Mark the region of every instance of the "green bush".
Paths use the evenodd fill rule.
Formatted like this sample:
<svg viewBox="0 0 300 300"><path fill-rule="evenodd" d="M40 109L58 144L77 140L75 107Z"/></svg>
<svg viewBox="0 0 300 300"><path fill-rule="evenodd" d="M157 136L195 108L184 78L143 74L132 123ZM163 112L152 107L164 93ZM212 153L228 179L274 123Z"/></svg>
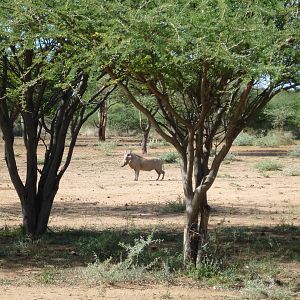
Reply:
<svg viewBox="0 0 300 300"><path fill-rule="evenodd" d="M300 137L300 95L299 91L288 91L290 92L285 91L280 93L273 98L267 105L251 122L249 127L258 130L282 129L286 130L291 131L298 137Z"/></svg>
<svg viewBox="0 0 300 300"><path fill-rule="evenodd" d="M289 152L288 155L294 157L300 157L300 145L297 145L294 149Z"/></svg>
<svg viewBox="0 0 300 300"><path fill-rule="evenodd" d="M290 176L300 176L300 171L299 169L294 167L289 167L291 168L287 168L284 172L285 175Z"/></svg>
<svg viewBox="0 0 300 300"><path fill-rule="evenodd" d="M113 141L104 141L106 142L101 142L96 145L101 151L105 153L106 156L111 156L113 151L117 146L117 143Z"/></svg>
<svg viewBox="0 0 300 300"><path fill-rule="evenodd" d="M121 102L114 105L109 109L108 114L108 126L110 130L112 130L116 131L120 134L125 133L129 134L129 131L133 131L137 132L139 129L139 115L138 111L134 108L132 104L128 103L121 103Z"/></svg>
<svg viewBox="0 0 300 300"><path fill-rule="evenodd" d="M224 159L224 163L228 163L227 164L231 162L236 161L238 160L235 154L231 152L232 153L228 153Z"/></svg>
<svg viewBox="0 0 300 300"><path fill-rule="evenodd" d="M260 162L259 161L256 165L256 168L260 171L274 171L281 170L282 168L282 164L276 161L272 160L264 160Z"/></svg>
<svg viewBox="0 0 300 300"><path fill-rule="evenodd" d="M245 132L243 132L239 134L233 143L233 145L240 146L251 146L255 145L255 141L256 137Z"/></svg>
<svg viewBox="0 0 300 300"><path fill-rule="evenodd" d="M117 282L138 283L154 281L170 281L174 276L166 265L160 265L160 257L156 257L148 250L152 247L156 248L155 244L159 244L161 240L153 238L154 233L153 231L146 237L141 237L134 239L134 244L126 244L123 242L119 242L118 245L123 251L124 255L116 264L111 257L102 262L96 254L96 261L88 265L82 272L83 277L93 282L106 282L113 283Z"/></svg>
<svg viewBox="0 0 300 300"><path fill-rule="evenodd" d="M168 213L183 213L185 211L186 207L186 205L184 199L180 196L179 195L175 201L169 201L167 202L165 207L163 208L163 212Z"/></svg>
<svg viewBox="0 0 300 300"><path fill-rule="evenodd" d="M255 145L265 147L274 147L282 145L290 145L294 143L292 134L288 132L276 131L269 131L265 136L261 136L256 139L255 144Z"/></svg>
<svg viewBox="0 0 300 300"><path fill-rule="evenodd" d="M290 132L285 132L276 130L272 130L267 132L267 134L263 135L251 135L247 133L241 133L235 140L233 144L237 146L251 146L272 147L276 147L282 145L290 145L294 143L294 137L292 133Z"/></svg>
<svg viewBox="0 0 300 300"><path fill-rule="evenodd" d="M173 163L178 163L179 159L179 157L177 153L175 152L166 152L168 153L164 153L160 155L160 158L166 163L172 164Z"/></svg>

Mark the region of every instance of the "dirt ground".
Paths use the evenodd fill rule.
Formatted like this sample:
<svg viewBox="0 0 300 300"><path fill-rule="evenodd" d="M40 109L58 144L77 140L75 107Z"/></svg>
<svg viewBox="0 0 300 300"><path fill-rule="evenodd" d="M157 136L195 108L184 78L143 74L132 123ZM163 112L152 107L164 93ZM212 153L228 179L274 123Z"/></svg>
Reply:
<svg viewBox="0 0 300 300"><path fill-rule="evenodd" d="M185 221L182 215L162 213L162 207L168 202L183 196L180 171L178 164L165 164L165 180L156 182L156 172L141 172L139 182L133 181L134 173L129 167L120 168L125 149L131 149L140 154L138 143L128 138L109 140L104 146L100 146L95 138L81 137L75 150L71 164L61 182L59 191L54 203L49 225L53 230L57 227L98 229L122 227L131 225L140 226L157 225L181 229ZM208 193L209 203L212 207L212 215L209 222L211 228L222 222L226 226L274 226L280 224L292 224L300 227L300 176L288 176L291 170L300 170L300 159L286 156L286 152L293 146L267 149L254 147L232 147L231 159L224 162L214 185ZM4 285L0 299L134 299L211 299L224 299L235 298L235 292L221 290L177 287L153 286L137 287L133 286L113 287L57 287L53 288L46 286L16 286ZM0 145L0 227L9 226L18 226L21 222L21 212L19 200L11 182L5 165L3 141ZM280 161L283 166L282 171L259 172L255 166L257 162L270 159ZM25 152L20 140L16 141L16 150L19 169L23 177L25 176ZM8 278L29 270L12 270L0 264L0 278ZM157 156L163 152L173 151L172 147L158 146L149 149L149 156Z"/></svg>

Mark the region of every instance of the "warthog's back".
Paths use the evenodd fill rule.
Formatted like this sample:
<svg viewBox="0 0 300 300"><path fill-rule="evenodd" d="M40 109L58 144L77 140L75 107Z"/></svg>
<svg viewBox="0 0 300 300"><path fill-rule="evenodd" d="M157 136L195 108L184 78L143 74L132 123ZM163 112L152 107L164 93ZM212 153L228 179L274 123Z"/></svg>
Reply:
<svg viewBox="0 0 300 300"><path fill-rule="evenodd" d="M162 176L161 180L165 179L164 178L165 172L163 169L163 162L161 159L157 158L147 159L135 154L131 152L129 153L125 153L123 163L123 167L127 164L133 169L135 170L135 179L137 182L139 175L140 171L150 171L154 170L157 172L158 176L156 180L158 180L162 174Z"/></svg>
<svg viewBox="0 0 300 300"><path fill-rule="evenodd" d="M155 158L151 159L147 159L142 157L138 155L134 155L134 156L130 164L129 164L131 168L136 169L138 169L144 171L150 171L156 169L154 170L161 171L162 169L162 161L159 159Z"/></svg>
<svg viewBox="0 0 300 300"><path fill-rule="evenodd" d="M140 169L146 171L150 171L154 169L159 170L163 169L162 168L162 161L159 159L146 159L142 158L140 164Z"/></svg>

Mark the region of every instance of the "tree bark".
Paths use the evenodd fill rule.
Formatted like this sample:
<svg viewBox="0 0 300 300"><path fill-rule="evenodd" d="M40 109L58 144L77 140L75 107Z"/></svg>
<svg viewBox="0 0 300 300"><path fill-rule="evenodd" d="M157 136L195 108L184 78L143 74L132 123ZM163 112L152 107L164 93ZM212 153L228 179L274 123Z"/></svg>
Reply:
<svg viewBox="0 0 300 300"><path fill-rule="evenodd" d="M191 264L195 266L196 265L198 250L199 239L198 228L198 217L196 218L191 218L191 217L188 211L186 213L186 224L184 230L184 239L183 243L184 251L184 262L185 266L191 265Z"/></svg>
<svg viewBox="0 0 300 300"><path fill-rule="evenodd" d="M98 137L99 141L105 141L106 139L106 134L107 116L107 105L106 101L103 101L100 106L99 108L98 115L99 119L98 128Z"/></svg>
<svg viewBox="0 0 300 300"><path fill-rule="evenodd" d="M202 249L203 245L208 242L208 224L210 212L210 207L207 203L207 196L205 192L200 201L200 208L193 208L192 204L194 200L186 199L187 203L186 214L186 224L184 230L184 263L186 266L191 265L196 266L197 262L201 261L201 257ZM200 222L198 221L200 217Z"/></svg>
<svg viewBox="0 0 300 300"><path fill-rule="evenodd" d="M22 206L23 224L23 228L26 234L28 234L33 237L36 235L36 222L37 218L36 203L35 199L25 196L23 200L22 202L21 200Z"/></svg>
<svg viewBox="0 0 300 300"><path fill-rule="evenodd" d="M52 208L52 206L57 190L53 193L47 198L45 198L41 199L41 204L42 204L39 210L38 216L37 217L36 232L35 232L38 236L44 233L47 229L47 227L50 215Z"/></svg>
<svg viewBox="0 0 300 300"><path fill-rule="evenodd" d="M44 197L40 195L33 197L26 197L22 202L23 226L25 233L29 235L33 238L35 238L41 235L46 232L54 198L57 191L58 190L50 192L52 193L48 197Z"/></svg>
<svg viewBox="0 0 300 300"><path fill-rule="evenodd" d="M201 145L194 150L193 144L194 144L193 140L194 136L190 134L190 146L188 149L188 163L182 163L182 177L184 184L184 189L186 201L186 225L184 231L184 263L186 266L191 265L195 266L201 259L201 252L203 245L208 241L208 224L210 208L207 202L207 195L206 191L201 190L201 186L209 171L208 166L209 151L204 153ZM192 178L194 176L194 187L193 189Z"/></svg>
<svg viewBox="0 0 300 300"><path fill-rule="evenodd" d="M196 264L197 264L202 261L203 253L203 247L208 241L208 225L211 207L207 204L207 193L205 193L202 200L200 200L200 221L198 234L199 234L198 246L198 250Z"/></svg>
<svg viewBox="0 0 300 300"><path fill-rule="evenodd" d="M150 124L149 120L147 126L142 128L143 134L143 138L141 144L142 152L143 154L147 154L147 145L150 131L151 127L151 122Z"/></svg>

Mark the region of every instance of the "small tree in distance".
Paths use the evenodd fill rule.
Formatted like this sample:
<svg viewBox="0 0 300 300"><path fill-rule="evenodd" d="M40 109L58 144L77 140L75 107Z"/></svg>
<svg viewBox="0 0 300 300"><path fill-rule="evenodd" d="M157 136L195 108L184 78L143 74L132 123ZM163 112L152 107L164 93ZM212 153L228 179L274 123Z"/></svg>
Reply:
<svg viewBox="0 0 300 300"><path fill-rule="evenodd" d="M111 44L112 57L105 70L117 84L127 97L151 122L155 130L167 141L175 147L181 159L181 170L183 187L186 203L186 222L184 230L184 264L194 264L201 259L202 247L208 238L207 231L210 212L207 195L215 180L222 162L226 156L235 138L248 123L280 90L296 88L299 84L299 24L299 9L297 3L290 1L199 1L169 1L150 1L132 4L125 1L111 6L108 15L119 16L121 21L114 24L106 33L107 43ZM153 114L148 104L141 100L146 90L152 98L152 105L159 109L159 113ZM212 156L213 145L219 150Z"/></svg>

